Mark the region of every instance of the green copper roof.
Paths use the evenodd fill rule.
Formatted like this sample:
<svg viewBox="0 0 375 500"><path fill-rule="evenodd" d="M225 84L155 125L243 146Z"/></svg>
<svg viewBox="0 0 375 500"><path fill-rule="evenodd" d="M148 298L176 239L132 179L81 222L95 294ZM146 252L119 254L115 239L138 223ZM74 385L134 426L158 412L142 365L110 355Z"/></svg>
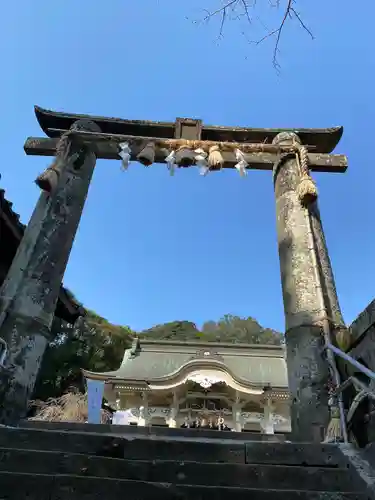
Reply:
<svg viewBox="0 0 375 500"><path fill-rule="evenodd" d="M269 385L276 388L287 388L287 371L283 348L278 346L243 345L239 344L203 343L164 341L141 341L133 344L133 347L125 352L123 362L118 370L99 374L100 373L83 372L89 378L103 378L109 380L151 382L171 377L178 372L185 365L189 363L193 367L196 361L200 369L206 364L210 367L214 364L219 367L226 368L234 378L245 383L261 387Z"/></svg>

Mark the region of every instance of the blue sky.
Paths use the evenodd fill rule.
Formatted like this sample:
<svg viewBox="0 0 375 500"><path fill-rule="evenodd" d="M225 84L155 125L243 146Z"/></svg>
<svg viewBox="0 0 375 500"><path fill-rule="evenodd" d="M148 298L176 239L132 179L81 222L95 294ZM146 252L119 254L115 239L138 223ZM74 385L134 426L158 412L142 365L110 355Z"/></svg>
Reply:
<svg viewBox="0 0 375 500"><path fill-rule="evenodd" d="M217 41L218 21L207 24L193 23L204 15L202 8L216 8L222 0L106 0L63 0L15 0L1 3L0 36L2 75L0 82L2 101L0 182L23 222L27 222L40 192L32 182L48 163L49 158L27 157L22 150L26 137L42 135L33 113L34 103L50 109L136 119L173 120L178 116L201 118L208 124L257 127L324 127L344 125L344 136L336 151L349 156L349 168L346 174L317 174L321 211L344 318L349 323L375 296L374 167L372 132L375 114L375 65L373 32L374 2L363 0L357 10L349 1L299 0L299 10L316 37L314 42L293 22L287 24L281 44L280 62L283 70L279 76L271 65L274 39L258 46L250 45L240 31L246 30L248 40L262 36L262 22L272 29L280 13L268 7L268 0L258 0L258 12L251 29L243 22L227 23L223 39ZM200 325L206 320L217 319L226 313L254 316L265 326L283 330L284 324L275 223L275 211L271 173L254 171L244 180L230 170L201 178L194 168L178 172L172 179L161 164L147 170L136 163L125 173L120 172L120 162L99 160L64 281L84 304L112 321L138 330L176 319L188 319Z"/></svg>

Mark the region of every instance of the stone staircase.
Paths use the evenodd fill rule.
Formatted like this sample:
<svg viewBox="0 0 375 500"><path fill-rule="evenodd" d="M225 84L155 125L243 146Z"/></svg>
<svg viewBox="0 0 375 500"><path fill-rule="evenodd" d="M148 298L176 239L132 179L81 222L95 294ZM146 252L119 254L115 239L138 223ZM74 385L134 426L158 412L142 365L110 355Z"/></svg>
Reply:
<svg viewBox="0 0 375 500"><path fill-rule="evenodd" d="M339 445L295 444L287 442L262 442L257 434L171 429L81 425L29 425L24 428L0 428L0 500L85 500L104 499L155 500L160 499L209 500L368 500L373 498L369 482L364 480L364 468L361 473Z"/></svg>

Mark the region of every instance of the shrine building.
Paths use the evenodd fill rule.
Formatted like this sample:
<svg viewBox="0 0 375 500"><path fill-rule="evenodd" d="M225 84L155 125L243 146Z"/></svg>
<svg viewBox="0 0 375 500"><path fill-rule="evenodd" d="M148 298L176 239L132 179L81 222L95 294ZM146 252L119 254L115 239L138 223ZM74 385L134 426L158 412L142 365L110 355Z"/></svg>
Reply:
<svg viewBox="0 0 375 500"><path fill-rule="evenodd" d="M179 427L200 426L217 428L218 423L234 431L249 431L269 434L290 432L289 394L284 346L216 343L141 340L137 337L130 348L126 350L119 370L101 373L82 371L87 379L105 381L104 397L112 407L117 409L113 423L145 426L160 426Z"/></svg>

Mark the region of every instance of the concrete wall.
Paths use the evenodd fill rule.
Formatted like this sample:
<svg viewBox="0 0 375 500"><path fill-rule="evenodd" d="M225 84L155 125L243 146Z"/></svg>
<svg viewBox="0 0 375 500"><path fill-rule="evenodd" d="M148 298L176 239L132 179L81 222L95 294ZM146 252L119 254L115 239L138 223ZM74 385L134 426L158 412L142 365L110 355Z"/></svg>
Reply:
<svg viewBox="0 0 375 500"><path fill-rule="evenodd" d="M373 300L359 315L350 326L351 335L353 340L353 347L350 353L353 357L359 360L362 360L366 366L375 372L375 300Z"/></svg>
<svg viewBox="0 0 375 500"><path fill-rule="evenodd" d="M373 300L358 316L349 327L353 341L353 346L349 353L350 355L375 372L375 300ZM375 442L375 401L366 401L358 409L353 423L357 431L357 435L365 442ZM364 419L366 414L370 415L368 423L364 425ZM353 370L357 373L359 371Z"/></svg>

